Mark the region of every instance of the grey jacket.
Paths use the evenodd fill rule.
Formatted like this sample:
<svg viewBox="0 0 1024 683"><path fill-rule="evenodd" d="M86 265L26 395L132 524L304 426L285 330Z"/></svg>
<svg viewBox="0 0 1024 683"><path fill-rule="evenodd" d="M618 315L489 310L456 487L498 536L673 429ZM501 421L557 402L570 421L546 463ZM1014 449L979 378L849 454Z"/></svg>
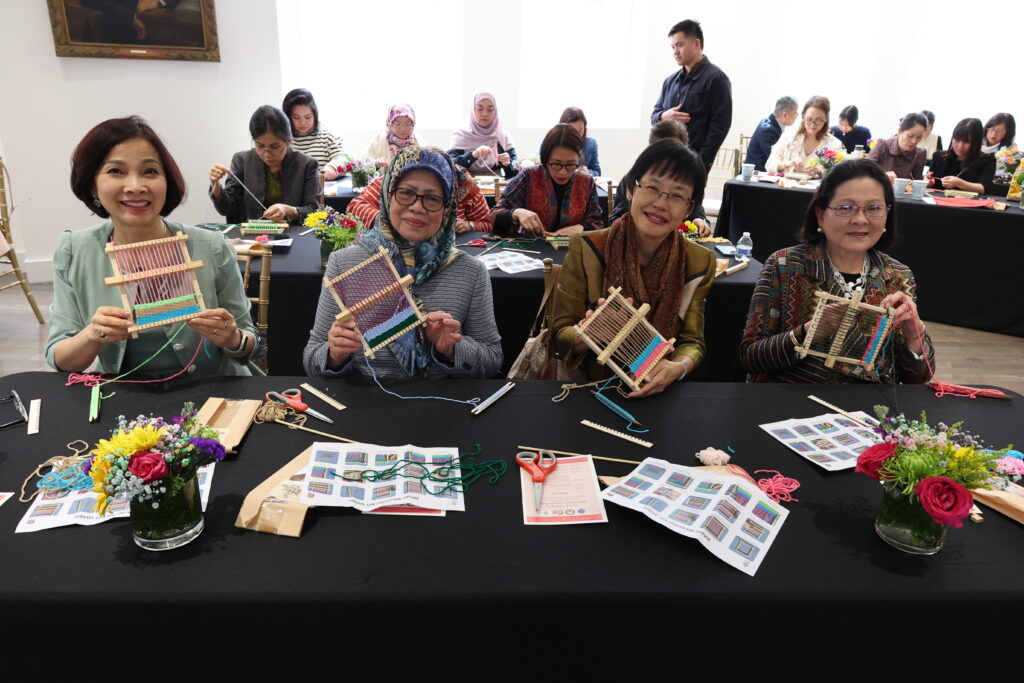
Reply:
<svg viewBox="0 0 1024 683"><path fill-rule="evenodd" d="M289 147L282 164L282 174L284 190L283 203L294 206L298 209L298 217L292 222L300 224L308 214L318 207L319 180L318 163L311 157ZM264 210L229 174L225 179L223 190L219 198L213 198L212 185L209 194L217 211L228 218L230 223L262 217ZM231 162L231 170L248 189L266 205L266 166L253 149L233 154Z"/></svg>

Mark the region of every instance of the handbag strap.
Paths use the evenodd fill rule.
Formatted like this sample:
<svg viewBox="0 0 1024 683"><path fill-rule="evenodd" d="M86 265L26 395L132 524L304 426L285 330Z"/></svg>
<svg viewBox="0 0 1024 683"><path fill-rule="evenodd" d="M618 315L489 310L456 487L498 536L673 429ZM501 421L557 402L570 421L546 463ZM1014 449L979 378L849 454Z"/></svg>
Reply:
<svg viewBox="0 0 1024 683"><path fill-rule="evenodd" d="M552 291L558 283L553 282L550 287L546 285L542 299L531 328L529 336L536 336L540 330L540 326L544 318L544 312Z"/></svg>

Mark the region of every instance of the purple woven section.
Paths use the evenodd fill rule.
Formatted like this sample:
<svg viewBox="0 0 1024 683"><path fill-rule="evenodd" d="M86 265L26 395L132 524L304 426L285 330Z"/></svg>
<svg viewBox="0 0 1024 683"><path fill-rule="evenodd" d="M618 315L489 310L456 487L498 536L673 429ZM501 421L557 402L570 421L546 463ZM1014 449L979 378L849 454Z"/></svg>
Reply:
<svg viewBox="0 0 1024 683"><path fill-rule="evenodd" d="M334 283L333 287L347 308L351 308L368 298L397 283L394 273L381 255L376 257L350 275ZM400 287L395 289L394 293L382 298L369 307L355 314L356 323L360 330L369 330L390 319L398 312L410 306Z"/></svg>

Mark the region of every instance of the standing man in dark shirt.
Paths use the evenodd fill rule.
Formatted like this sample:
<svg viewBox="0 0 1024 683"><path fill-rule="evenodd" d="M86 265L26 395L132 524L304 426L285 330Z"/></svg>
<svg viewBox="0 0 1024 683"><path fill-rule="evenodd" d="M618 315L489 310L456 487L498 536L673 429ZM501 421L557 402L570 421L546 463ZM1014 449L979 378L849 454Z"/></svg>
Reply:
<svg viewBox="0 0 1024 683"><path fill-rule="evenodd" d="M651 118L652 125L661 120L674 119L686 125L690 136L690 145L703 160L706 168L710 168L731 126L732 108L731 84L725 73L703 55L704 38L700 23L692 20L685 20L672 27L669 36L674 58L681 69L664 80L660 96L654 107Z"/></svg>
<svg viewBox="0 0 1024 683"><path fill-rule="evenodd" d="M762 172L766 171L766 162L771 152L771 148L781 136L783 129L796 121L798 114L798 103L793 97L784 96L777 100L773 114L761 120L749 141L747 153L744 163L753 164L755 169Z"/></svg>

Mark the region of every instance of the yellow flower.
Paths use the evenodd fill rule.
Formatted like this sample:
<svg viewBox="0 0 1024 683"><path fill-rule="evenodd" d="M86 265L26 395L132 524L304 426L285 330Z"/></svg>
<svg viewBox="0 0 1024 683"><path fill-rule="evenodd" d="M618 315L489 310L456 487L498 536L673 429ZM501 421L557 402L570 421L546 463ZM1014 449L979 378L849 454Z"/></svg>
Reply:
<svg viewBox="0 0 1024 683"><path fill-rule="evenodd" d="M157 444L166 428L157 428L150 425L136 427L129 432L119 430L113 433L110 439L100 439L92 452L99 458L108 455L115 455L120 451L121 455L130 455L143 450L148 450Z"/></svg>
<svg viewBox="0 0 1024 683"><path fill-rule="evenodd" d="M324 221L325 221L328 215L326 211L316 211L308 214L304 222L304 227L315 227Z"/></svg>
<svg viewBox="0 0 1024 683"><path fill-rule="evenodd" d="M108 504L108 497L106 493L101 490L98 495L95 509L97 513L101 516L105 514Z"/></svg>

